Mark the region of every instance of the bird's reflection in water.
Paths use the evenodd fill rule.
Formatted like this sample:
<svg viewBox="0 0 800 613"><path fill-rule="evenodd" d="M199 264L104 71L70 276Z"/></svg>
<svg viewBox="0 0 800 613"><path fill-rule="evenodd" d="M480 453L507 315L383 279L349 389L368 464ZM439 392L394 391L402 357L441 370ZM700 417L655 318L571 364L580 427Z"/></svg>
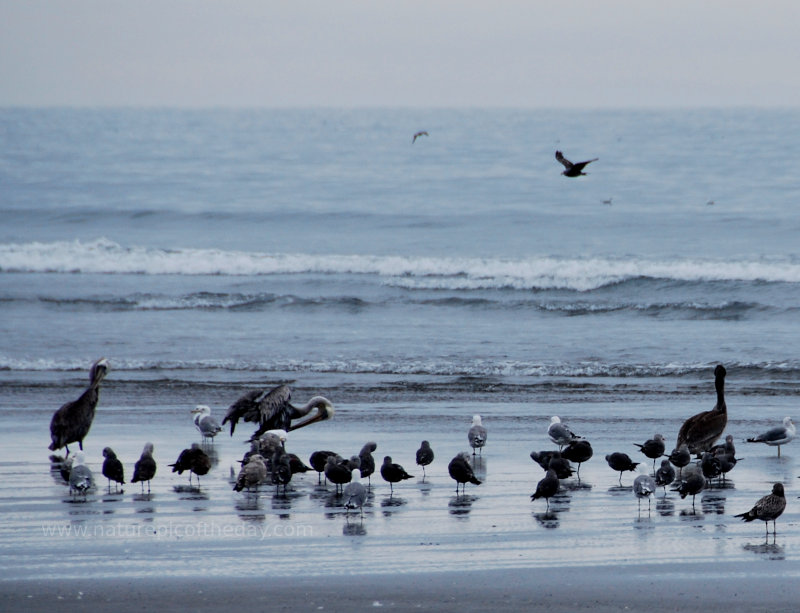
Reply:
<svg viewBox="0 0 800 613"><path fill-rule="evenodd" d="M219 454L216 448L211 444L205 443L201 443L201 448L206 454L209 458L212 468L217 466L219 463Z"/></svg>
<svg viewBox="0 0 800 613"><path fill-rule="evenodd" d="M332 495L332 493L330 489L329 491L325 485L316 485L313 489L309 495L309 499L317 501L321 501L326 504L331 495L336 496L335 491Z"/></svg>
<svg viewBox="0 0 800 613"><path fill-rule="evenodd" d="M726 497L724 492L719 490L710 491L706 489L701 496L701 509L704 514L716 514L721 515L725 513L725 507Z"/></svg>
<svg viewBox="0 0 800 613"><path fill-rule="evenodd" d="M640 510L638 517L634 521L633 526L635 531L640 534L646 534L656 527L651 515L646 510L644 511Z"/></svg>
<svg viewBox="0 0 800 613"><path fill-rule="evenodd" d="M189 485L176 485L172 489L177 493L185 495L180 496L180 500L208 500L209 498L208 494L202 490L199 486Z"/></svg>
<svg viewBox="0 0 800 613"><path fill-rule="evenodd" d="M567 490L560 489L549 501L549 511L555 513L569 512L571 500L571 496Z"/></svg>
<svg viewBox="0 0 800 613"><path fill-rule="evenodd" d="M700 521L703 517L702 510L699 510L694 506L682 509L679 513L679 517L683 520L688 521Z"/></svg>
<svg viewBox="0 0 800 613"><path fill-rule="evenodd" d="M258 494L248 493L237 499L235 503L235 507L237 511L241 511L243 512L259 510L261 509L261 499Z"/></svg>
<svg viewBox="0 0 800 613"><path fill-rule="evenodd" d="M427 482L419 483L419 489L422 496L425 497L430 495L432 488L430 482L425 481Z"/></svg>
<svg viewBox="0 0 800 613"><path fill-rule="evenodd" d="M559 527L558 515L551 509L541 513L532 512L532 515L537 522L545 529L554 529Z"/></svg>
<svg viewBox="0 0 800 613"><path fill-rule="evenodd" d="M478 496L464 495L458 495L451 498L448 504L450 514L461 519L466 519L470 511L474 501L478 500Z"/></svg>
<svg viewBox="0 0 800 613"><path fill-rule="evenodd" d="M785 551L783 546L777 544L775 538L774 534L771 541L768 535L763 543L757 544L753 544L749 543L742 546L745 551L749 551L769 560L785 560Z"/></svg>
<svg viewBox="0 0 800 613"><path fill-rule="evenodd" d="M381 507L382 507L384 516L388 517L392 515L393 511L407 504L407 499L398 497L390 496L384 498L381 502Z"/></svg>
<svg viewBox="0 0 800 613"><path fill-rule="evenodd" d="M488 462L487 458L477 455L471 458L471 464L475 475L479 480L484 481L487 475Z"/></svg>
<svg viewBox="0 0 800 613"><path fill-rule="evenodd" d="M662 497L657 499L655 506L657 513L662 516L670 516L674 515L675 510L675 506L674 502L670 499L666 497Z"/></svg>
<svg viewBox="0 0 800 613"><path fill-rule="evenodd" d="M289 519L291 516L289 512L292 507L292 497L281 493L273 495L271 502L271 507L273 511L275 511L280 519Z"/></svg>
<svg viewBox="0 0 800 613"><path fill-rule="evenodd" d="M353 521L347 521L343 526L342 532L344 536L364 536L368 533L366 527L363 523L363 521L357 520Z"/></svg>
<svg viewBox="0 0 800 613"><path fill-rule="evenodd" d="M585 481L579 480L561 480L560 485L561 489L567 491L588 491L592 489L593 485Z"/></svg>
<svg viewBox="0 0 800 613"><path fill-rule="evenodd" d="M613 496L630 496L633 491L632 485L628 486L620 485L616 485L618 486L613 486L608 489L609 494Z"/></svg>

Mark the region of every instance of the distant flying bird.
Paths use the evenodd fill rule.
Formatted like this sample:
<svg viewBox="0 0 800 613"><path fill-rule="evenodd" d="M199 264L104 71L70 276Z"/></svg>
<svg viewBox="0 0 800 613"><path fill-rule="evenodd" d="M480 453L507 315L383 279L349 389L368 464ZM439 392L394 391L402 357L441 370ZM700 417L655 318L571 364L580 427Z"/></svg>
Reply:
<svg viewBox="0 0 800 613"><path fill-rule="evenodd" d="M268 430L277 429L289 431L303 427L315 422L332 418L334 414L333 405L329 400L321 396L314 396L302 407L296 407L291 404L291 388L286 385L280 385L270 390L255 390L248 392L231 405L222 421L222 425L230 421L230 434L232 435L239 419L249 422L258 423L260 428L252 435L256 438ZM302 422L292 425L291 421L307 416L313 409L317 409L316 415Z"/></svg>
<svg viewBox="0 0 800 613"><path fill-rule="evenodd" d="M772 493L763 497L756 503L752 509L745 513L734 515L747 522L759 519L765 522L766 532L768 536L768 522L773 520L773 534L776 534L776 520L784 511L786 504L783 483L774 483Z"/></svg>
<svg viewBox="0 0 800 613"><path fill-rule="evenodd" d="M428 132L426 131L419 131L414 134L412 140L412 144L414 144L417 139L422 136L429 136Z"/></svg>
<svg viewBox="0 0 800 613"><path fill-rule="evenodd" d="M676 448L680 448L682 444L686 444L690 452L699 455L709 450L722 433L727 425L727 408L724 395L724 388L726 369L721 365L717 365L714 371L717 402L711 410L698 413L687 419L681 427L677 436Z"/></svg>
<svg viewBox="0 0 800 613"><path fill-rule="evenodd" d="M751 438L747 438L747 442L762 442L770 446L777 446L778 450L778 458L781 454L781 445L791 442L796 437L796 428L791 418L787 416L783 420L783 425L774 427L763 433Z"/></svg>
<svg viewBox="0 0 800 613"><path fill-rule="evenodd" d="M212 439L223 429L215 418L211 416L211 408L205 405L197 405L191 412L195 426L204 439Z"/></svg>
<svg viewBox="0 0 800 613"><path fill-rule="evenodd" d="M51 436L51 443L49 448L52 452L65 446L69 457L68 444L78 442L81 451L83 450L82 441L87 435L92 424L99 396L99 388L100 384L108 372L108 362L105 358L101 358L92 364L90 371L90 385L78 399L62 405L53 415L50 426Z"/></svg>
<svg viewBox="0 0 800 613"><path fill-rule="evenodd" d="M564 157L561 151L555 151L555 157L559 162L565 166L565 170L561 174L568 177L577 177L586 175L586 173L582 172L586 165L594 161L596 161L600 158L595 158L585 161L577 163L572 163Z"/></svg>

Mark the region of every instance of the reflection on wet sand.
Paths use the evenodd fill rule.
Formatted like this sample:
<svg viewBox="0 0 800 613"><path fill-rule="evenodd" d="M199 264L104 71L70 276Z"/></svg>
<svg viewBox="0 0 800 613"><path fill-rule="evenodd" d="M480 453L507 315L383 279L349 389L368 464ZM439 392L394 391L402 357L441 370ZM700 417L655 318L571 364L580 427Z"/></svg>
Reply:
<svg viewBox="0 0 800 613"><path fill-rule="evenodd" d="M554 529L559 527L559 522L557 512L556 514L553 510L549 510L543 513L532 513L532 515L541 526L546 529Z"/></svg>
<svg viewBox="0 0 800 613"><path fill-rule="evenodd" d="M475 501L479 500L479 496L465 495L452 496L448 504L450 516L452 515L465 520L470 512L472 505Z"/></svg>
<svg viewBox="0 0 800 613"><path fill-rule="evenodd" d="M773 560L785 560L785 550L783 546L776 544L774 537L771 543L768 536L763 543L755 544L748 543L742 546L742 549L756 554L766 559Z"/></svg>

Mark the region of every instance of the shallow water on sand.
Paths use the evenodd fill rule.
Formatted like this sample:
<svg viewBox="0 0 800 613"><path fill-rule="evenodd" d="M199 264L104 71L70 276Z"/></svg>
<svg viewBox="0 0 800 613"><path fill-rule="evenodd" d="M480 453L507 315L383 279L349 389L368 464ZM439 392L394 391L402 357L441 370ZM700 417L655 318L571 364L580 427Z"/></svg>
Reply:
<svg viewBox="0 0 800 613"><path fill-rule="evenodd" d="M731 398L728 432L734 435L740 460L724 487L715 486L698 495L695 504L668 490L639 507L630 487L635 473L615 474L602 459L611 451L625 451L636 461L650 462L632 445L662 431L670 447L684 418L714 403L708 401L576 402L556 408L549 403L384 402L339 404L333 420L291 433L286 449L306 460L313 450L329 449L352 456L369 440L377 441L376 461L388 454L416 477L395 486L393 495L379 475L373 476L371 494L363 515L346 514L332 486L318 485L315 472L294 476L286 496L265 485L258 493L232 492L231 471L236 471L251 429L241 424L232 438L225 431L208 447L216 464L197 489L168 468L182 449L198 439L186 405L122 407L113 392L105 396L85 445L89 466L94 470L98 487L84 499L72 498L58 474L49 471L47 425L53 409L45 398L16 401L3 413L5 435L1 482L0 575L6 580L29 578L175 576L334 575L344 573L399 572L657 563L674 572L696 562L743 561L774 565L771 572L782 573L781 561L797 559L799 552L795 448L789 444L778 459L774 448L744 444L744 438L791 413L791 406L779 397ZM529 459L529 451L554 448L545 435L550 415L555 413L593 444L595 456L581 468L581 479L566 479L547 512L545 501L529 499L543 471ZM139 484L125 484L123 493L109 493L101 473L101 448L110 444L124 463L128 480L145 440L153 441L159 467L149 495L141 493ZM446 465L457 452L468 449L466 434L474 413L480 413L490 434L482 459L475 459L476 472L484 482L457 496ZM747 510L779 480L787 489L787 510L778 521L778 536L766 539L763 522L745 524L732 516ZM413 458L421 439L428 439L437 455L424 480ZM740 418L746 406L759 408L758 417Z"/></svg>

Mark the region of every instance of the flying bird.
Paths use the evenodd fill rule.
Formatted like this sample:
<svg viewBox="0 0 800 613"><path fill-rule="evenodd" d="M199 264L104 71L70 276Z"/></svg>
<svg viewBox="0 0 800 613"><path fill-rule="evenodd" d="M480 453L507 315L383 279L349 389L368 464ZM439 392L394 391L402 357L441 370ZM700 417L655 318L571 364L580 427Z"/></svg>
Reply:
<svg viewBox="0 0 800 613"><path fill-rule="evenodd" d="M230 434L232 435L240 418L246 422L258 423L259 427L253 436L257 438L267 430L278 429L289 431L303 427L316 422L332 418L334 414L333 404L324 396L314 396L302 407L295 407L290 403L291 395L291 388L287 385L280 385L270 390L255 390L248 392L231 405L222 421L222 425L230 421ZM292 425L292 421L308 416L314 408L317 412L311 417L299 423Z"/></svg>
<svg viewBox="0 0 800 613"><path fill-rule="evenodd" d="M784 511L786 504L783 483L775 483L771 493L761 498L748 512L736 515L744 521L749 522L758 519L765 522L766 533L768 536L768 522L773 521L773 534L776 534L776 520Z"/></svg>
<svg viewBox="0 0 800 613"><path fill-rule="evenodd" d="M561 174L568 177L572 177L585 176L587 173L582 172L585 166L594 161L596 161L600 158L595 158L585 161L577 163L572 163L564 157L561 151L555 151L555 157L560 163L564 165L565 169Z"/></svg>
<svg viewBox="0 0 800 613"><path fill-rule="evenodd" d="M417 131L413 136L412 140L412 144L414 144L417 139L422 136L429 136L428 132L426 131Z"/></svg>
<svg viewBox="0 0 800 613"><path fill-rule="evenodd" d="M787 416L783 420L783 424L770 429L763 433L751 438L745 439L749 442L762 442L770 446L777 446L778 450L778 458L781 454L781 446L790 442L796 437L796 428L791 418Z"/></svg>
<svg viewBox="0 0 800 613"><path fill-rule="evenodd" d="M99 387L108 372L108 362L105 358L101 358L92 364L90 371L90 385L78 399L67 403L60 407L53 415L50 426L51 442L49 448L52 452L65 446L69 457L68 444L78 442L81 451L83 450L82 441L87 436L93 421L99 396Z"/></svg>
<svg viewBox="0 0 800 613"><path fill-rule="evenodd" d="M717 365L714 371L717 402L711 410L701 412L687 419L681 427L677 436L676 448L680 448L681 444L686 444L690 452L699 455L704 451L708 451L724 430L727 424L727 408L724 396L724 386L726 370L722 365Z"/></svg>

